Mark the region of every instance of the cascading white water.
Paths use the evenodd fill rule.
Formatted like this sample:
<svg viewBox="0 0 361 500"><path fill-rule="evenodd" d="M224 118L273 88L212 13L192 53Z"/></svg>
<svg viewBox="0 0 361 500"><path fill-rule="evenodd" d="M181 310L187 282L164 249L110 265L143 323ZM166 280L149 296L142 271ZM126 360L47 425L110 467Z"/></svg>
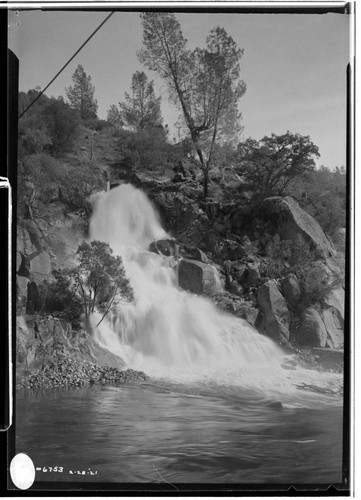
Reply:
<svg viewBox="0 0 361 500"><path fill-rule="evenodd" d="M130 185L123 185L100 196L96 202L90 226L90 238L108 242L116 254L121 256L129 279L134 290L135 299L134 303L122 305L112 316L105 319L95 331L97 341L123 358L129 367L142 370L154 377L164 377L183 381L194 380L212 380L222 383L242 384L242 387L283 389L290 390L293 385L289 380L290 371L283 368L287 357L273 341L260 334L245 321L234 316L219 311L210 300L181 290L177 285L177 277L173 260L147 251L149 244L154 240L170 237L162 228L156 212L144 193Z"/></svg>

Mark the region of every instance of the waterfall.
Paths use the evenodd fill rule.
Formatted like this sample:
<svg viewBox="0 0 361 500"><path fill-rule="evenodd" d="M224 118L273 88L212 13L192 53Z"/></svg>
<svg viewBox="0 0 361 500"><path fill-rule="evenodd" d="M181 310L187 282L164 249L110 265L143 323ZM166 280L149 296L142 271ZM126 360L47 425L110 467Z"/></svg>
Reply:
<svg viewBox="0 0 361 500"><path fill-rule="evenodd" d="M123 305L106 318L95 330L95 336L98 342L123 358L129 367L142 370L153 377L168 378L179 381L212 380L221 383L240 384L244 387L258 388L289 389L292 384L289 380L290 370L285 370L288 358L278 345L268 338L260 334L244 320L218 310L209 299L181 290L177 285L177 278L172 257L163 257L147 250L150 243L154 240L170 237L161 226L158 214L144 193L130 185L122 185L98 197L90 225L90 238L108 242L116 254L122 257L126 272L134 291L135 299L133 303Z"/></svg>

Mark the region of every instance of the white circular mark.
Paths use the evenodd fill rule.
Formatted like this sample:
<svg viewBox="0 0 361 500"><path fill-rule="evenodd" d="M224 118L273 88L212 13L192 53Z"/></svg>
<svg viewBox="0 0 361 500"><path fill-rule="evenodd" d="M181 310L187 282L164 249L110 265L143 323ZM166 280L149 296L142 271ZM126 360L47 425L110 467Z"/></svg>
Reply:
<svg viewBox="0 0 361 500"><path fill-rule="evenodd" d="M31 487L35 479L35 468L33 462L29 456L23 453L18 453L12 460L10 464L10 475L14 485L20 489L25 490Z"/></svg>

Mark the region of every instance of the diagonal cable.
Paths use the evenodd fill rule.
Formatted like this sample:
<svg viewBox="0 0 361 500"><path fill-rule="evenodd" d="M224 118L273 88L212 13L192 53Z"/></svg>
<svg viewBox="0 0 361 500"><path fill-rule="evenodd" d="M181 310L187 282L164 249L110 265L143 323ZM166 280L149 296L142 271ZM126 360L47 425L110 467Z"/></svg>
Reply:
<svg viewBox="0 0 361 500"><path fill-rule="evenodd" d="M27 107L18 117L19 120L30 108L41 96L55 80L68 65L76 56L82 49L99 30L108 20L114 13L115 12L111 12L102 22L96 29L87 39L81 46L60 70L48 84L37 96Z"/></svg>

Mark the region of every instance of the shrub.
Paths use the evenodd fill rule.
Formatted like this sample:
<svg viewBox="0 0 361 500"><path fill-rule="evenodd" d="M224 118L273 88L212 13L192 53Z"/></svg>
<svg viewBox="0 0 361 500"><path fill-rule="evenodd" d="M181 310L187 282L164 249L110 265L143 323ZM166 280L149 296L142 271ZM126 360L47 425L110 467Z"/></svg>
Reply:
<svg viewBox="0 0 361 500"><path fill-rule="evenodd" d="M71 285L71 281L67 270L54 270L53 274L55 281L48 285L45 294L45 313L57 313L58 316L63 319L70 322L74 328L79 328L80 326L79 318L83 311L82 303L79 297L75 293Z"/></svg>
<svg viewBox="0 0 361 500"><path fill-rule="evenodd" d="M88 119L84 121L84 125L88 128L99 132L110 127L111 126L109 122L108 121L96 118L91 118L93 119Z"/></svg>

